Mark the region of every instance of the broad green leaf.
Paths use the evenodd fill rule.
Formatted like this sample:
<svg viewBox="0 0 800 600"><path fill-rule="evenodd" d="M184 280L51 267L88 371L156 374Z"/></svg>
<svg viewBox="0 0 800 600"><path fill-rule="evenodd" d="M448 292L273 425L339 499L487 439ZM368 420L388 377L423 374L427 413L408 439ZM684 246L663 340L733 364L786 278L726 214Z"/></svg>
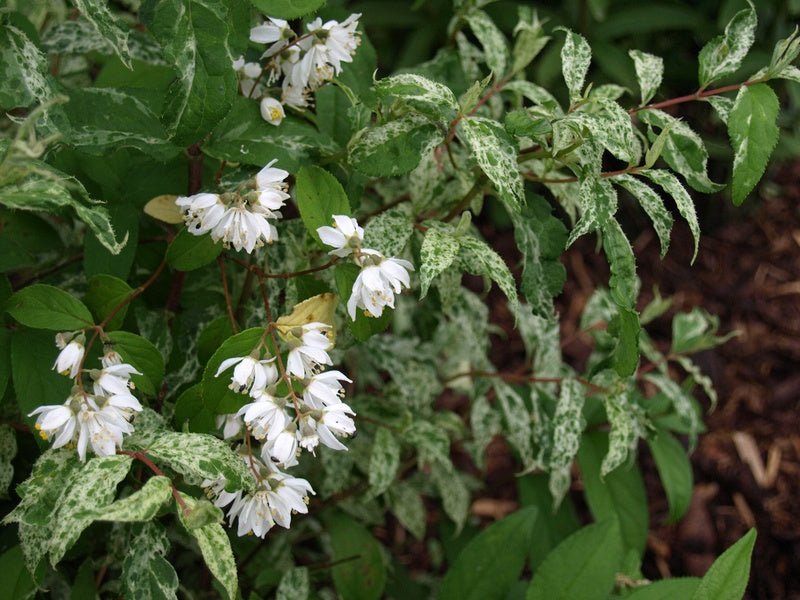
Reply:
<svg viewBox="0 0 800 600"><path fill-rule="evenodd" d="M420 281L421 293L420 298L424 298L427 294L430 285L433 280L452 265L459 253L460 248L459 239L453 235L452 231L446 228L431 225L426 232L420 251Z"/></svg>
<svg viewBox="0 0 800 600"><path fill-rule="evenodd" d="M364 240L364 246L378 250L386 257L395 257L401 255L414 231L414 217L406 208L401 206L384 211L370 220L365 227Z"/></svg>
<svg viewBox="0 0 800 600"><path fill-rule="evenodd" d="M112 275L123 280L127 279L136 256L138 245L138 238L140 210L132 205L119 203L110 205L108 210L110 219L115 230L122 232L128 237L128 241L119 253L114 254L102 244L96 236L84 236L84 249L83 266L88 277L100 274ZM177 210L177 206L173 202L172 206ZM183 221L179 213L181 224Z"/></svg>
<svg viewBox="0 0 800 600"><path fill-rule="evenodd" d="M173 419L178 430L196 433L211 433L218 429L215 420L216 415L205 406L203 398L203 384L196 384L183 391L176 401Z"/></svg>
<svg viewBox="0 0 800 600"><path fill-rule="evenodd" d="M518 137L527 137L533 139L540 139L552 132L552 127L548 119L544 117L536 117L530 111L523 109L519 109L507 113L505 117L504 124L506 131L511 135Z"/></svg>
<svg viewBox="0 0 800 600"><path fill-rule="evenodd" d="M632 313L635 309L638 287L636 272L635 258L631 247L619 223L614 219L610 219L601 226L603 247L609 263L611 274L609 280L609 285L612 298L618 306Z"/></svg>
<svg viewBox="0 0 800 600"><path fill-rule="evenodd" d="M658 428L655 436L647 440L659 473L669 504L669 522L676 522L685 514L688 509L693 490L693 480L692 469L686 451L678 440L666 430Z"/></svg>
<svg viewBox="0 0 800 600"><path fill-rule="evenodd" d="M694 400L686 390L667 375L658 373L650 373L645 376L646 380L651 382L669 398L677 416L686 427L689 432L690 444L693 447L696 441L697 435L702 426Z"/></svg>
<svg viewBox="0 0 800 600"><path fill-rule="evenodd" d="M325 5L326 0L249 0L261 12L269 16L284 19L295 19L306 15L318 10Z"/></svg>
<svg viewBox="0 0 800 600"><path fill-rule="evenodd" d="M377 318L371 316L365 311L356 311L356 320L351 319L348 314L346 319L347 325L356 340L365 341L373 335L386 329L391 321L393 310L385 306L381 316ZM346 305L352 293L353 286L360 272L359 267L351 263L339 263L334 270L334 276L338 293L342 304Z"/></svg>
<svg viewBox="0 0 800 600"><path fill-rule="evenodd" d="M405 482L396 482L388 490L389 507L401 525L406 529L418 540L424 539L427 525L427 512L420 493L409 484Z"/></svg>
<svg viewBox="0 0 800 600"><path fill-rule="evenodd" d="M97 521L126 522L142 522L152 520L158 513L161 507L171 498L172 484L169 478L162 476L155 476L147 480L143 486L132 494L109 505L94 508L89 510L93 519Z"/></svg>
<svg viewBox="0 0 800 600"><path fill-rule="evenodd" d="M205 563L213 575L223 586L227 593L229 600L235 600L238 592L238 579L236 563L233 554L228 536L223 526L218 523L212 523L199 527L193 527L187 523L187 517L180 506L176 506L177 512L180 520L188 532L196 541L199 547ZM194 510L198 504L204 501L180 494L190 511Z"/></svg>
<svg viewBox="0 0 800 600"><path fill-rule="evenodd" d="M700 136L684 122L662 111L654 109L647 109L636 114L646 124L657 127L663 132L668 129L660 155L672 169L684 177L688 185L698 191L705 193L713 193L721 190L725 186L712 182L707 174L708 153ZM657 138L653 131L649 132L651 141L655 142Z"/></svg>
<svg viewBox="0 0 800 600"><path fill-rule="evenodd" d="M703 577L697 588L691 596L691 600L714 600L722 598L738 599L744 596L749 577L751 556L756 539L756 530L752 529L718 557Z"/></svg>
<svg viewBox="0 0 800 600"><path fill-rule="evenodd" d="M679 212L688 224L694 240L694 249L692 263L696 258L699 249L700 229L698 218L695 209L693 200L676 176L666 170L646 170L641 173L660 187L674 199Z"/></svg>
<svg viewBox="0 0 800 600"><path fill-rule="evenodd" d="M208 434L171 432L165 431L146 449L148 454L156 463L160 462L180 473L189 481L197 485L204 479L216 480L224 476L227 488L248 491L254 489L255 483L253 475L240 455L232 450L228 444L217 438Z"/></svg>
<svg viewBox="0 0 800 600"><path fill-rule="evenodd" d="M732 200L736 206L740 205L754 188L763 175L772 152L778 142L779 130L776 122L780 106L777 96L767 84L758 84L740 89L728 119L728 131L734 154L732 185Z"/></svg>
<svg viewBox="0 0 800 600"><path fill-rule="evenodd" d="M696 577L679 577L654 582L642 587L634 589L630 595L626 596L626 600L672 600L676 598L690 598L700 582L700 578Z"/></svg>
<svg viewBox="0 0 800 600"><path fill-rule="evenodd" d="M445 123L454 119L459 108L455 95L447 86L417 74L405 73L382 79L375 83L375 91L382 101L391 96L401 99L414 110L428 117Z"/></svg>
<svg viewBox="0 0 800 600"><path fill-rule="evenodd" d="M493 73L496 80L500 80L506 73L509 56L507 41L504 35L493 21L484 11L474 10L467 15L466 19L471 29L483 48L486 64Z"/></svg>
<svg viewBox="0 0 800 600"><path fill-rule="evenodd" d="M395 176L407 173L418 166L420 159L445 139L439 128L426 117L413 113L408 113L397 119L381 125L368 127L355 135L349 146L349 162L363 174L376 177Z"/></svg>
<svg viewBox="0 0 800 600"><path fill-rule="evenodd" d="M56 287L44 284L35 284L17 291L6 303L6 311L20 323L33 328L66 331L78 330L91 327L94 322L91 314L84 304L68 293Z"/></svg>
<svg viewBox="0 0 800 600"><path fill-rule="evenodd" d="M82 14L108 42L122 62L131 69L131 58L128 43L129 32L127 26L110 12L107 4L102 0L74 0L76 7Z"/></svg>
<svg viewBox="0 0 800 600"><path fill-rule="evenodd" d="M751 2L749 7L738 12L727 25L723 34L714 38L704 46L699 55L699 82L702 89L717 80L732 74L738 70L754 41L757 24L757 14Z"/></svg>
<svg viewBox="0 0 800 600"><path fill-rule="evenodd" d="M538 510L534 507L526 507L489 526L470 541L447 571L436 596L442 600L504 600L521 575L527 556L527 551L533 539L535 524L539 517Z"/></svg>
<svg viewBox="0 0 800 600"><path fill-rule="evenodd" d="M9 487L13 479L14 469L12 462L16 456L17 452L17 448L16 435L14 429L7 425L0 425L0 498L9 498Z"/></svg>
<svg viewBox="0 0 800 600"><path fill-rule="evenodd" d="M611 220L617 209L618 201L617 194L610 182L604 179L588 178L581 182L580 187L581 216L570 233L566 246L571 246L578 238L587 233L600 229Z"/></svg>
<svg viewBox="0 0 800 600"><path fill-rule="evenodd" d="M209 234L193 235L187 228L181 228L168 247L166 255L167 262L174 268L180 271L192 271L207 265L215 260L221 253L223 249L222 243L213 241Z"/></svg>
<svg viewBox="0 0 800 600"><path fill-rule="evenodd" d="M400 444L392 432L384 427L378 427L374 440L370 456L368 477L370 486L370 495L375 496L380 495L386 491L395 479L400 465Z"/></svg>
<svg viewBox="0 0 800 600"><path fill-rule="evenodd" d="M584 387L580 382L570 378L566 378L562 381L559 398L552 421L553 435L553 440L549 465L549 489L552 496L554 509L558 507L568 491L571 483L571 465L579 449L580 439L585 423L582 415L582 411L586 395Z"/></svg>
<svg viewBox="0 0 800 600"><path fill-rule="evenodd" d="M350 215L351 211L347 195L338 180L328 172L317 166L305 167L297 174L295 192L297 205L302 219L310 235L326 250L331 248L322 243L317 233L317 229L322 226L330 226L332 222L332 215Z"/></svg>
<svg viewBox="0 0 800 600"><path fill-rule="evenodd" d="M42 405L60 405L66 401L74 381L57 373L52 368L59 351L54 342L54 337L50 332L21 329L12 333L10 350L12 379L18 407L22 415L27 415L36 408ZM34 418L26 416L26 421L33 424Z"/></svg>
<svg viewBox="0 0 800 600"><path fill-rule="evenodd" d="M344 600L376 600L382 597L387 576L380 545L366 528L342 513L336 512L322 516L325 528L330 537L333 563L340 562L331 568L333 579L338 595Z"/></svg>
<svg viewBox="0 0 800 600"><path fill-rule="evenodd" d="M103 322L119 306L123 304L133 290L125 281L111 275L99 274L93 276L89 279L87 292L84 301L98 322ZM113 317L103 329L107 331L117 329L122 326L129 304L125 304Z"/></svg>
<svg viewBox="0 0 800 600"><path fill-rule="evenodd" d="M555 548L548 556L536 571L526 594L526 600L593 600L607 597L614 587L616 573L622 563L623 549L619 526L616 520L609 519L585 527L574 533Z"/></svg>
<svg viewBox="0 0 800 600"><path fill-rule="evenodd" d="M641 328L639 316L636 311L618 306L618 314L608 323L608 330L617 340L612 359L612 366L620 377L630 377L635 373L639 363L639 336Z"/></svg>
<svg viewBox="0 0 800 600"><path fill-rule="evenodd" d="M470 154L493 184L496 192L510 213L519 212L524 201L524 187L517 163L517 146L497 121L481 117L467 117L460 122L458 128L459 137L466 143L470 150Z"/></svg>
<svg viewBox="0 0 800 600"><path fill-rule="evenodd" d="M464 236L459 239L460 248L459 261L464 271L472 274L485 276L496 282L498 286L506 296L514 311L519 302L514 278L503 258L485 242L471 236Z"/></svg>
<svg viewBox="0 0 800 600"><path fill-rule="evenodd" d="M581 99L585 80L590 64L592 55L590 46L584 37L567 29L563 29L566 34L565 42L561 51L562 73L569 91L570 104L574 104Z"/></svg>
<svg viewBox="0 0 800 600"><path fill-rule="evenodd" d="M649 517L644 484L637 464L617 469L609 473L602 480L600 475L601 463L608 447L608 434L603 431L584 434L578 454L578 462L584 485L586 500L593 515L598 520L615 519L619 521L624 548L636 550L639 555L643 553L646 544Z"/></svg>
<svg viewBox="0 0 800 600"><path fill-rule="evenodd" d="M8 600L22 600L36 596L37 586L32 576L25 568L24 563L25 563L22 548L18 545L14 545L0 555L0 572L4 573L3 590L4 598Z"/></svg>
<svg viewBox="0 0 800 600"><path fill-rule="evenodd" d="M160 388L165 372L164 358L160 351L147 339L136 334L124 331L109 332L110 343L117 352L122 356L123 360L136 368L142 375L133 375L132 380L136 386L149 396L156 396Z"/></svg>
<svg viewBox="0 0 800 600"><path fill-rule="evenodd" d="M309 569L305 567L297 567L285 572L276 591L276 600L307 600L310 592Z"/></svg>
<svg viewBox="0 0 800 600"><path fill-rule="evenodd" d="M51 566L55 566L63 557L66 552L78 539L81 533L93 520L93 515L86 511L86 507L101 507L110 504L114 497L117 485L127 474L134 459L125 455L107 456L90 458L75 475L70 486L59 499L55 513L51 539L48 545Z"/></svg>
<svg viewBox="0 0 800 600"><path fill-rule="evenodd" d="M637 50L631 49L628 53L633 61L641 93L641 105L645 105L653 98L661 84L664 70L663 58Z"/></svg>
<svg viewBox="0 0 800 600"><path fill-rule="evenodd" d="M246 356L258 348L265 336L265 330L261 327L255 327L243 331L225 340L214 353L204 369L202 381L202 391L204 404L212 414L226 414L235 412L243 405L249 401L247 396L235 392L228 387L231 382L232 368L216 376L217 371L223 361L229 358Z"/></svg>
<svg viewBox="0 0 800 600"><path fill-rule="evenodd" d="M669 247L671 230L674 222L672 215L665 206L663 200L658 193L646 184L630 175L626 174L614 177L614 182L629 192L639 203L650 218L660 241L661 257L665 255Z"/></svg>
<svg viewBox="0 0 800 600"><path fill-rule="evenodd" d="M147 522L133 529L133 534L128 544L127 552L123 561L121 580L125 597L146 600L172 600L177 598L176 593L179 584L176 572L166 558L170 545L166 532L157 522Z"/></svg>

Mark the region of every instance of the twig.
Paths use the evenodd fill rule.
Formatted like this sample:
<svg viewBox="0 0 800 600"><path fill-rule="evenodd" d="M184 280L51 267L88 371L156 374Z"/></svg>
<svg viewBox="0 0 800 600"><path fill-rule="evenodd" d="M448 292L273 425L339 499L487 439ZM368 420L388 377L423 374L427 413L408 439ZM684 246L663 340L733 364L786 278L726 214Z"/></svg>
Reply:
<svg viewBox="0 0 800 600"><path fill-rule="evenodd" d="M694 93L639 107L632 108L628 112L632 115L642 110L661 109L680 104L699 100L724 93L739 90L740 88L756 84L762 82L762 80L757 79L747 81L740 83L728 85L709 90L699 90Z"/></svg>
<svg viewBox="0 0 800 600"><path fill-rule="evenodd" d="M232 302L227 280L224 258L220 254L217 258L218 267L219 266L227 314L233 331L233 333L238 333L239 329L238 324L233 311Z"/></svg>
<svg viewBox="0 0 800 600"><path fill-rule="evenodd" d="M132 451L118 450L118 454L126 455L140 461L146 466L157 476L166 477L162 470L147 456L145 452L139 451ZM180 495L176 487L170 480L172 490L172 494L178 504L181 508L185 515L189 513L189 509L184 499Z"/></svg>

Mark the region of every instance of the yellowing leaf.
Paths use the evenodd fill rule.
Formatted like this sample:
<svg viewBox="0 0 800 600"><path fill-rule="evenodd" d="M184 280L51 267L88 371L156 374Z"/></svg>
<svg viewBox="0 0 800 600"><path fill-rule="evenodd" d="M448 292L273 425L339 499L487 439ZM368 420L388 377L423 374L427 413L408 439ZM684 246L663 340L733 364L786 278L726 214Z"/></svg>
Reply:
<svg viewBox="0 0 800 600"><path fill-rule="evenodd" d="M331 328L326 334L330 340L332 345L335 344L335 332L333 328L333 316L338 301L335 293L327 292L307 299L297 304L289 315L281 316L276 322L277 330L283 338L289 340L293 338L299 339L300 333L294 329L313 322L328 324Z"/></svg>
<svg viewBox="0 0 800 600"><path fill-rule="evenodd" d="M161 195L153 198L145 205L144 212L148 215L156 219L169 224L183 224L183 215L175 202L178 196L172 195Z"/></svg>

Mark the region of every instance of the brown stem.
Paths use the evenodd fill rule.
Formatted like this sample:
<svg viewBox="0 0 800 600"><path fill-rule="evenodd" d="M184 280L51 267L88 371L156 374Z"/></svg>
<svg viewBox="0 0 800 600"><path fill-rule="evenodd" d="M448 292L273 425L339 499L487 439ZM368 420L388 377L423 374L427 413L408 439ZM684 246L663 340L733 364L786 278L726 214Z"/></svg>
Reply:
<svg viewBox="0 0 800 600"><path fill-rule="evenodd" d="M233 331L233 333L238 333L239 329L233 310L231 297L228 284L224 258L220 254L217 258L218 267L219 266L227 314Z"/></svg>
<svg viewBox="0 0 800 600"><path fill-rule="evenodd" d="M475 196L482 191L485 180L485 177L481 176L475 181L473 186L462 199L459 203L452 208L442 220L447 223L457 216L467 208Z"/></svg>
<svg viewBox="0 0 800 600"><path fill-rule="evenodd" d="M544 178L536 176L531 173L526 172L522 174L525 179L539 183L550 184L554 184L571 183L580 181L578 177L554 178ZM634 166L623 169L601 173L599 177L604 178L614 177L625 174L634 174L646 168L640 165L641 166Z"/></svg>
<svg viewBox="0 0 800 600"><path fill-rule="evenodd" d="M146 466L157 476L166 477L162 470L147 456L145 452L139 451L132 451L118 450L118 454L127 455L141 462ZM172 494L178 504L186 515L190 511L184 499L180 495L175 485L171 481Z"/></svg>
<svg viewBox="0 0 800 600"><path fill-rule="evenodd" d="M694 93L639 107L632 108L627 112L634 114L642 110L657 109L661 109L680 104L699 100L724 93L738 90L743 87L749 86L761 82L761 80L751 80L740 83L732 84L709 90L699 90Z"/></svg>

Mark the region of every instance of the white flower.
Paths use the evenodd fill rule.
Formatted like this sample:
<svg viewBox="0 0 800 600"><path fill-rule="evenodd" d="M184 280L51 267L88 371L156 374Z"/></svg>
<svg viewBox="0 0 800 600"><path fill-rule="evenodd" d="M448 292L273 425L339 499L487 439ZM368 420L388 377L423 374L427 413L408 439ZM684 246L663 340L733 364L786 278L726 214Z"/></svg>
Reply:
<svg viewBox="0 0 800 600"><path fill-rule="evenodd" d="M267 211L276 211L282 208L285 202L290 196L287 192L288 187L284 180L290 175L287 171L271 166L277 162L275 158L259 171L255 177L256 190L258 193L258 201L260 206Z"/></svg>
<svg viewBox="0 0 800 600"><path fill-rule="evenodd" d="M340 74L342 62L352 62L352 57L360 43L360 35L357 30L360 14L351 14L346 20L340 23L332 20L322 24L319 18L308 24L308 30L315 33L317 41L315 45L317 52L326 62L330 64L336 74Z"/></svg>
<svg viewBox="0 0 800 600"><path fill-rule="evenodd" d="M235 500L228 514L231 522L238 517L237 535L242 536L252 532L256 536L263 538L272 527L275 521L272 516L272 512L266 490L260 490L253 494L241 497Z"/></svg>
<svg viewBox="0 0 800 600"><path fill-rule="evenodd" d="M352 293L347 305L348 312L351 319L355 320L357 307L364 309L373 317L381 317L385 305L394 308L394 295L400 293L403 287L410 287L410 281L409 271L414 269L412 264L406 260L395 258L385 258L375 251L368 249L361 249L359 259L362 269L353 285Z"/></svg>
<svg viewBox="0 0 800 600"><path fill-rule="evenodd" d="M354 249L360 248L363 242L364 232L363 228L359 226L356 220L345 215L333 215L334 226L324 226L317 228L317 232L323 243L334 248L329 254L341 257L345 257L353 253Z"/></svg>
<svg viewBox="0 0 800 600"><path fill-rule="evenodd" d="M106 395L129 395L129 389L133 389L134 385L130 380L130 376L134 374L139 375L143 375L131 365L126 363L112 364L99 371L92 371L91 375L94 380L94 393L99 396Z"/></svg>
<svg viewBox="0 0 800 600"><path fill-rule="evenodd" d="M60 374L74 378L78 376L85 352L85 348L82 342L82 336L69 342L62 346L58 344L62 344L64 339L60 333L56 338L57 345L62 348L53 366L54 369Z"/></svg>
<svg viewBox="0 0 800 600"><path fill-rule="evenodd" d="M291 524L291 513L307 514L308 510L309 493L314 495L314 491L308 481L304 479L292 477L276 470L267 480L272 489L267 492L268 501L271 509L273 518L277 524L285 528L289 528Z"/></svg>
<svg viewBox="0 0 800 600"><path fill-rule="evenodd" d="M298 108L303 108L307 107L311 104L308 90L303 87L297 87L289 84L287 79L285 81L282 90L281 100L283 104Z"/></svg>
<svg viewBox="0 0 800 600"><path fill-rule="evenodd" d="M356 430L354 421L349 415L355 415L354 411L345 402L323 407L321 418L317 424L317 432L323 444L335 450L347 450L347 447L338 440L335 436L351 436Z"/></svg>
<svg viewBox="0 0 800 600"><path fill-rule="evenodd" d="M215 419L216 427L223 429L223 438L227 440L236 436L242 430L242 420L237 414L233 413L234 414L225 414L217 415Z"/></svg>
<svg viewBox="0 0 800 600"><path fill-rule="evenodd" d="M101 358L101 363L104 368L116 365L122 364L123 362L122 356L117 352L113 350L107 350Z"/></svg>
<svg viewBox="0 0 800 600"><path fill-rule="evenodd" d="M242 417L256 439L262 440L268 437L272 431L281 432L291 420L284 410L283 402L279 402L269 393L263 391L255 399L255 401L242 406L236 414L237 417Z"/></svg>
<svg viewBox="0 0 800 600"><path fill-rule="evenodd" d="M286 21L278 18L271 17L260 25L252 28L250 32L250 40L255 43L272 44L266 53L271 55L277 52L281 47L285 45L286 41L294 37L294 33Z"/></svg>
<svg viewBox="0 0 800 600"><path fill-rule="evenodd" d="M288 427L282 430L277 430L273 429L268 435L267 442L262 448L262 458L266 461L270 460L275 463L287 467L293 466L297 464L298 442L296 435L296 429L294 425L290 423Z"/></svg>
<svg viewBox="0 0 800 600"><path fill-rule="evenodd" d="M208 232L217 225L225 213L225 206L217 194L205 193L201 193L187 197L177 197L176 203L183 213L184 217L184 221L190 233L197 235L201 235Z"/></svg>
<svg viewBox="0 0 800 600"><path fill-rule="evenodd" d="M53 448L59 448L72 441L78 425L76 412L72 408L72 398L68 398L63 405L49 405L39 407L29 414L28 416L38 415L35 425L35 429L39 432L42 439L47 440L55 436L53 443Z"/></svg>
<svg viewBox="0 0 800 600"><path fill-rule="evenodd" d="M331 346L330 340L322 333L322 329L330 329L328 325L321 323L309 323L303 327L300 345L291 349L288 355L286 364L287 372L301 379L312 376L319 365L331 365L332 361L327 351Z"/></svg>
<svg viewBox="0 0 800 600"><path fill-rule="evenodd" d="M247 253L252 253L254 249L273 242L278 239L277 229L267 219L275 215L261 213L249 210L248 206L243 201L228 207L221 218L210 232L212 239L216 242L222 240L227 247L233 246L238 252L244 249Z"/></svg>
<svg viewBox="0 0 800 600"><path fill-rule="evenodd" d="M232 366L236 364L231 380L230 389L239 393L245 393L249 390L255 395L277 381L278 375L277 368L273 365L274 358L260 360L253 355L242 357L233 357L222 361L215 376L217 377Z"/></svg>
<svg viewBox="0 0 800 600"><path fill-rule="evenodd" d="M276 99L266 96L260 101L260 112L263 119L270 124L275 126L279 126L285 116L284 108L281 103Z"/></svg>
<svg viewBox="0 0 800 600"><path fill-rule="evenodd" d="M303 391L303 399L305 404L309 407L315 409L320 409L325 406L340 403L341 399L344 395L344 390L341 381L352 382L349 378L339 371L333 370L314 375L308 382Z"/></svg>
<svg viewBox="0 0 800 600"><path fill-rule="evenodd" d="M259 80L262 76L262 67L259 63L253 62L245 62L244 57L240 57L233 62L233 68L240 77L240 88L243 95L249 97L253 95L260 96L264 89L263 85Z"/></svg>

